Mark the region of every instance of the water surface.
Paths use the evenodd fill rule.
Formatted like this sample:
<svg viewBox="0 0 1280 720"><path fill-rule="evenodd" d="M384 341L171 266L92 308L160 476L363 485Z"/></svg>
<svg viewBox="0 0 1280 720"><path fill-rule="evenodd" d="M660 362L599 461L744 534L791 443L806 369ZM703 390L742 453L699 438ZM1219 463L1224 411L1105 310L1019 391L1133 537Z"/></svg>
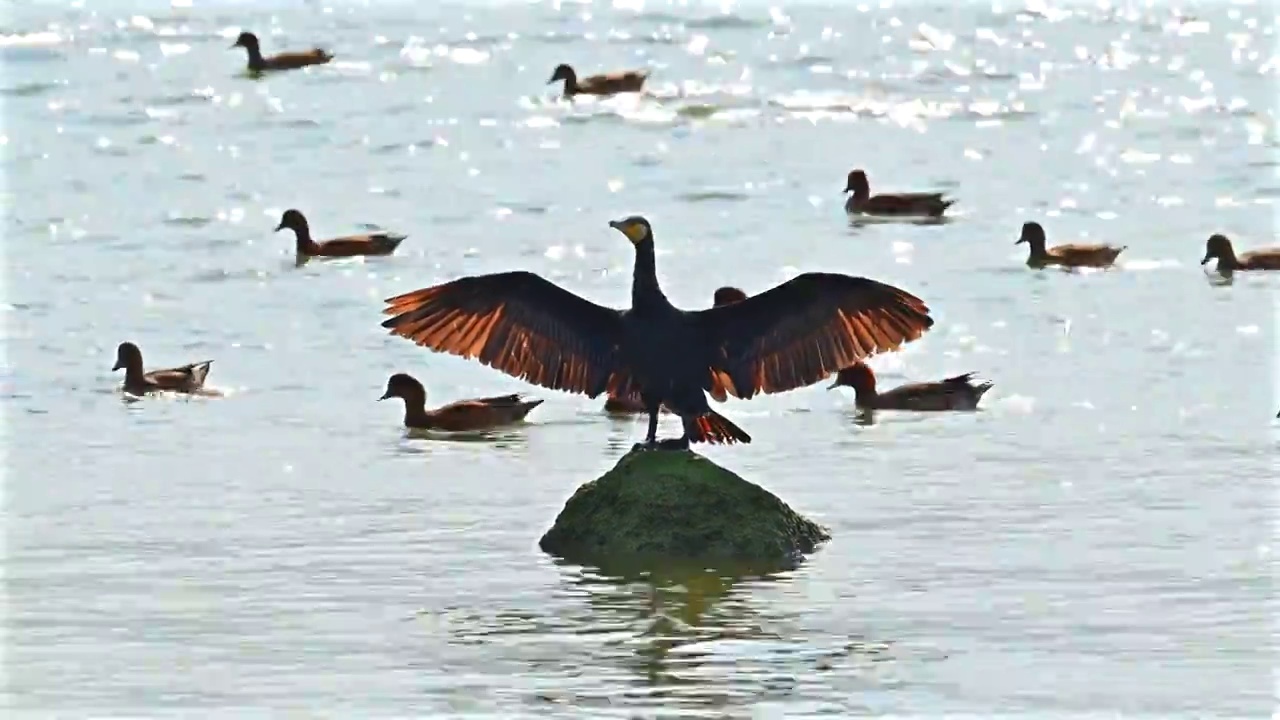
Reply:
<svg viewBox="0 0 1280 720"><path fill-rule="evenodd" d="M1277 468L1275 278L1240 275L1229 285L1198 265L1208 234L1225 231L1242 249L1274 242L1276 17L1270 5L795 4L267 2L7 3L0 52L4 66L6 559L8 708L78 716L305 709L342 715L664 717L1122 711L1162 716L1263 715L1272 705L1270 516ZM872 362L885 385L975 370L996 382L982 413L928 417L889 414L859 425L849 396L815 387L719 408L756 438L750 446L704 451L831 528L835 539L797 571L761 579L673 571L656 577L556 563L535 546L572 490L609 467L643 434L643 423L604 418L598 401L531 388L476 363L430 353L378 329L383 297L469 274L527 268L601 304L628 302L632 250L607 221L633 212L655 223L661 280L675 303L700 308L723 283L757 293L804 270L844 271L902 285L931 304L938 324L923 340ZM547 399L526 425L479 442L405 438L396 407L375 401L394 371L417 374L436 403L518 390ZM113 349L128 338L159 366L210 358L223 399L120 401ZM952 224L848 224L839 190L855 166L880 190L945 190L960 198ZM290 238L270 232L285 208L301 208L322 238L375 226L410 234L395 257L292 266ZM1119 269L1096 273L1031 272L1014 241L1024 220L1042 221L1051 240L1125 243ZM652 67L649 94L565 103L544 82L560 61L590 70ZM253 81L230 44L241 28L256 30L268 51L324 44L339 56L331 66Z"/></svg>

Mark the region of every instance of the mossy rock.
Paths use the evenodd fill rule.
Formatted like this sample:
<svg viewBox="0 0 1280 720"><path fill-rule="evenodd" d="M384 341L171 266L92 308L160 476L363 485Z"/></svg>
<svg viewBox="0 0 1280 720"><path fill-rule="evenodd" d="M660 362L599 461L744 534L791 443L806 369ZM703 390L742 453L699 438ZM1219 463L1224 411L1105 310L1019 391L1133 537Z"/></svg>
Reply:
<svg viewBox="0 0 1280 720"><path fill-rule="evenodd" d="M578 488L539 543L543 551L574 562L593 563L602 558L656 558L699 561L718 560L781 568L792 567L830 537L824 528L796 513L775 495L691 451L632 450L605 475Z"/></svg>

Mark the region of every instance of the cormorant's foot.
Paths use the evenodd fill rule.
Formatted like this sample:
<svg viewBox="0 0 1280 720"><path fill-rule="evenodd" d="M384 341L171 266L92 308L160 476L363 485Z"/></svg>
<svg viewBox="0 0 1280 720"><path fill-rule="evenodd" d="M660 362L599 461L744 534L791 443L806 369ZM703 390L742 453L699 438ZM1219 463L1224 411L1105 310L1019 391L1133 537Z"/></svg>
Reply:
<svg viewBox="0 0 1280 720"><path fill-rule="evenodd" d="M656 443L656 448L663 450L688 450L690 445L688 438L682 437L680 438L673 438L661 440Z"/></svg>

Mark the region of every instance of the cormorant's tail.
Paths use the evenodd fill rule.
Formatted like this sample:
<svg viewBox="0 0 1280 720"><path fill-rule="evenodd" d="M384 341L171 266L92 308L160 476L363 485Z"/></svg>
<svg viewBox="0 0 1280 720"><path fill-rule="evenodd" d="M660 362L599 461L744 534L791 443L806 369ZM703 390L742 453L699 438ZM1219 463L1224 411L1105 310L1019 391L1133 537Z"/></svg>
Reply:
<svg viewBox="0 0 1280 720"><path fill-rule="evenodd" d="M719 444L750 443L752 439L749 435L726 418L715 411L708 411L707 413L691 420L687 421L687 432L691 443L704 442Z"/></svg>

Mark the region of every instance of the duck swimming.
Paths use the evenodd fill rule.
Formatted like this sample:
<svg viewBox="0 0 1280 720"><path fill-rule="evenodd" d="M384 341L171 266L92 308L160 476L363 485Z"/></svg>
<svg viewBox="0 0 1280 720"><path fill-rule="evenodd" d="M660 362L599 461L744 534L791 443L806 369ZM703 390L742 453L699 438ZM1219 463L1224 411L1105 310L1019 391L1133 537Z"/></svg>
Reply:
<svg viewBox="0 0 1280 720"><path fill-rule="evenodd" d="M730 394L746 400L760 393L778 393L816 383L838 369L874 353L893 350L922 336L934 323L924 302L910 293L872 279L811 271L743 301L698 311L683 311L670 304L657 279L654 234L650 222L638 215L608 223L632 243L635 253L630 309L620 310L592 303L528 271L516 271L466 277L388 298L383 328L432 350L474 359L510 375L544 387L596 397L605 392L622 397L639 395L650 418L645 443L636 449L687 449L690 443L750 443L751 437L708 405L706 393L717 399ZM679 439L656 440L660 408L664 406L681 418L685 432Z"/></svg>
<svg viewBox="0 0 1280 720"><path fill-rule="evenodd" d="M643 401L637 396L626 398L610 395L606 400L604 407L605 413L620 415L640 414L646 412ZM747 299L746 293L738 288L729 286L725 286L717 289L713 295L713 308ZM669 412L666 408L662 408L663 413ZM717 398L722 401L726 398Z"/></svg>
<svg viewBox="0 0 1280 720"><path fill-rule="evenodd" d="M1118 256L1127 246L1118 247L1102 244L1064 244L1046 248L1046 236L1042 226L1035 222L1028 222L1023 225L1020 237L1014 245L1026 243L1031 247L1027 263L1029 267L1040 269L1050 266L1103 268L1112 266Z"/></svg>
<svg viewBox="0 0 1280 720"><path fill-rule="evenodd" d="M320 242L316 242L311 235L308 222L301 212L295 209L285 210L275 232L288 228L294 231L296 242L296 256L300 261L312 257L384 256L392 254L407 236L385 232L346 236Z"/></svg>
<svg viewBox="0 0 1280 720"><path fill-rule="evenodd" d="M245 49L248 55L247 70L253 73L294 69L315 65L328 64L334 56L319 47L306 51L287 52L265 57L261 53L259 40L252 32L241 32L232 48L240 47Z"/></svg>
<svg viewBox="0 0 1280 720"><path fill-rule="evenodd" d="M117 348L117 358L112 371L124 369L126 374L122 387L125 392L139 396L154 392L165 391L188 394L197 393L202 389L210 369L212 360L188 364L179 367L155 370L148 372L144 371L143 359L139 347L131 342L123 342Z"/></svg>
<svg viewBox="0 0 1280 720"><path fill-rule="evenodd" d="M972 383L973 373L966 373L939 381L906 384L883 392L877 392L875 373L864 362L859 362L839 372L835 381L828 389L846 386L855 390L855 405L860 409L877 410L942 411L962 411L975 410L982 396L994 386L992 382Z"/></svg>
<svg viewBox="0 0 1280 720"><path fill-rule="evenodd" d="M1235 271L1280 270L1280 247L1262 248L1247 252L1239 256L1235 254L1231 241L1223 234L1214 234L1206 241L1206 251L1201 266L1216 258L1218 273L1229 276Z"/></svg>
<svg viewBox="0 0 1280 720"><path fill-rule="evenodd" d="M567 64L559 64L547 84L552 84L558 81L564 81L563 96L570 98L578 94L604 96L627 92L637 92L641 90L649 74L648 70L632 70L594 75L579 79L573 68Z"/></svg>
<svg viewBox="0 0 1280 720"><path fill-rule="evenodd" d="M426 410L426 390L419 381L406 373L396 373L389 378L384 393L379 399L400 398L404 404L404 426L413 429L429 429L454 432L484 430L523 421L531 410L542 404L543 400L524 400L517 394L458 401L434 410Z"/></svg>
<svg viewBox="0 0 1280 720"><path fill-rule="evenodd" d="M956 200L945 200L942 193L908 193L871 195L867 176L863 170L856 169L848 173L845 193L852 193L846 202L845 209L847 213L880 216L942 217L945 212Z"/></svg>

